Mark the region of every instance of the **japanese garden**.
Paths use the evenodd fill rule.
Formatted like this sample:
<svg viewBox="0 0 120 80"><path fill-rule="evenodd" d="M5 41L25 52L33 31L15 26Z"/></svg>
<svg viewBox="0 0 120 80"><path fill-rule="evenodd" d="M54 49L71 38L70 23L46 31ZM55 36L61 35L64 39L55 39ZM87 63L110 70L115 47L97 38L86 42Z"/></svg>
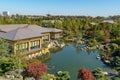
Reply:
<svg viewBox="0 0 120 80"><path fill-rule="evenodd" d="M99 16L95 17L87 16L53 16L49 14L47 16L23 15L15 14L17 15L5 16L0 15L0 49L0 73L1 77L5 77L10 80L64 80L119 80L120 78L120 16L113 16L105 17ZM47 30L43 32L45 33L41 35L40 34L40 38L30 38L29 35L32 35L33 31L28 34L25 34L26 30L23 34L23 35L28 35L25 39L21 39L21 36L17 37L20 39L13 38L17 40L10 40L10 38L5 35L3 35L9 33L9 36L12 33L6 30L7 28L4 30L5 25L13 25L15 24L28 24L20 28L15 28L14 25L15 31L20 31L15 34L17 34L21 31L30 29L32 29L27 27L37 27L31 25L37 25L44 28L45 29L41 28L43 30ZM15 45L11 46L9 43L15 42L16 41ZM56 31L51 31L54 29ZM37 35L37 31L35 34ZM46 35L48 36L44 36L44 34ZM29 45L31 45L30 49ZM29 37L29 38L28 40L27 37ZM28 41L31 40L31 42ZM31 55L28 54L31 53ZM32 40L35 39L34 41ZM26 43L24 42L27 41ZM37 49L40 48L39 50Z"/></svg>

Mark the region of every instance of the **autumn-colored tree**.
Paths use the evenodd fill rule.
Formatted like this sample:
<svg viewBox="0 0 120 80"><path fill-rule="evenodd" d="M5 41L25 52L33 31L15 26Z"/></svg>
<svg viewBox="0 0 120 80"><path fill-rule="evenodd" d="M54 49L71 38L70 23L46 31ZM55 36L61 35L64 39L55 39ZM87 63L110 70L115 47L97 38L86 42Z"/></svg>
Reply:
<svg viewBox="0 0 120 80"><path fill-rule="evenodd" d="M44 74L47 70L47 66L45 64L38 62L32 62L34 63L30 63L26 68L27 73L34 76L36 80L40 79Z"/></svg>
<svg viewBox="0 0 120 80"><path fill-rule="evenodd" d="M81 68L78 72L79 72L78 75L78 79L87 80L94 80L94 78L91 72L92 71L90 71L85 68Z"/></svg>

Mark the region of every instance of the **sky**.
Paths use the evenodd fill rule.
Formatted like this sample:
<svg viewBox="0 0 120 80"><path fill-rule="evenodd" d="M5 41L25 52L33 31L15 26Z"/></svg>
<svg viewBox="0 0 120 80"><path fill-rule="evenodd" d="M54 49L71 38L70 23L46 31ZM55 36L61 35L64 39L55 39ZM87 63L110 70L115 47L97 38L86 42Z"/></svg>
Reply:
<svg viewBox="0 0 120 80"><path fill-rule="evenodd" d="M49 14L54 15L73 15L84 16L82 15L87 16L107 16L120 15L120 0L0 0L0 13L1 15L3 11L7 11L11 14L10 15L14 14L29 15L45 15L49 13Z"/></svg>

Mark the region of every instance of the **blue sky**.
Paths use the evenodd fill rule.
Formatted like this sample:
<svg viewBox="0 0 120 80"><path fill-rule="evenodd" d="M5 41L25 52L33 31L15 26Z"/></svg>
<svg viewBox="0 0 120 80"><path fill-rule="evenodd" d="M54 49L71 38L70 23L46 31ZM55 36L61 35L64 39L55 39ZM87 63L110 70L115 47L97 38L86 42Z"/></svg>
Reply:
<svg viewBox="0 0 120 80"><path fill-rule="evenodd" d="M84 15L89 16L87 15L94 16L105 16L116 15L120 15L120 0L0 0L0 13L2 13L4 11L9 11L10 14L14 14L19 13L17 14L33 15L47 15L45 14L49 13L53 15Z"/></svg>

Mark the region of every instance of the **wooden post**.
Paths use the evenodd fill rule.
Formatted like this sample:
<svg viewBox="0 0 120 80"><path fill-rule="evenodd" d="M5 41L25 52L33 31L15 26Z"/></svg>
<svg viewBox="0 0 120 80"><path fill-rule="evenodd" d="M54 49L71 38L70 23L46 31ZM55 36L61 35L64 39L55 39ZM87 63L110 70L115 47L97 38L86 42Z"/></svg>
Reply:
<svg viewBox="0 0 120 80"><path fill-rule="evenodd" d="M16 56L16 43L14 41L13 46L13 52Z"/></svg>
<svg viewBox="0 0 120 80"><path fill-rule="evenodd" d="M50 43L50 33L48 34L49 40Z"/></svg>
<svg viewBox="0 0 120 80"><path fill-rule="evenodd" d="M30 50L31 44L31 43L32 42L28 41L28 50L30 53L31 48Z"/></svg>

